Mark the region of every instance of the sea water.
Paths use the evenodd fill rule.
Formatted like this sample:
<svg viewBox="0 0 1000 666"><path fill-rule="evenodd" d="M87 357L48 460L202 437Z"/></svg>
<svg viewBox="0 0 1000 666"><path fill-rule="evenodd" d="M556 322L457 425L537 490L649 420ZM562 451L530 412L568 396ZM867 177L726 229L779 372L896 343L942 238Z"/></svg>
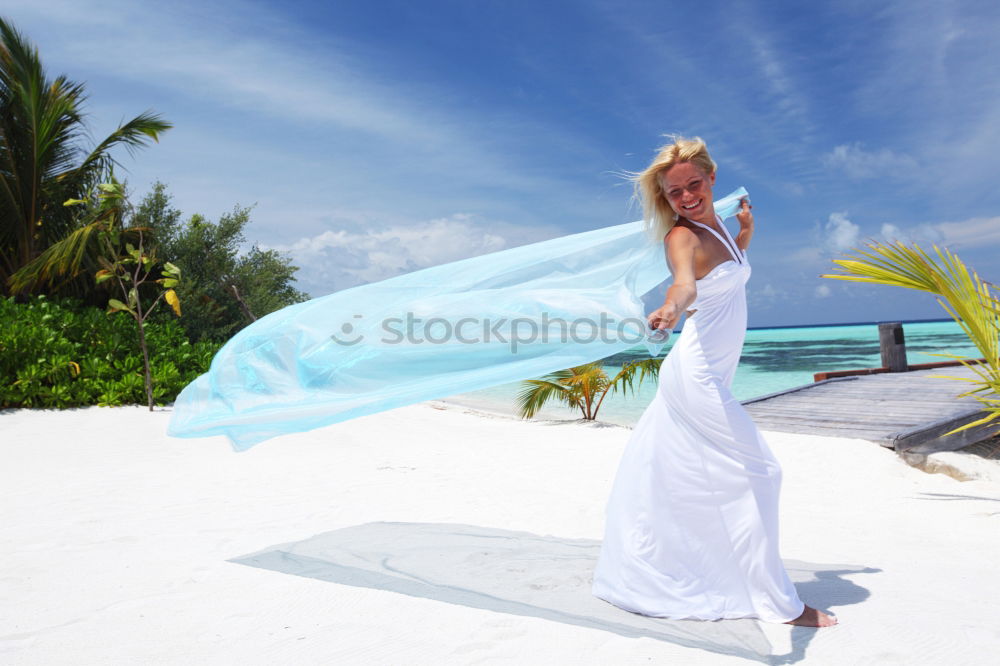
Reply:
<svg viewBox="0 0 1000 666"><path fill-rule="evenodd" d="M881 367L877 322L856 324L749 329L747 333L739 366L731 389L738 399L743 400L811 383L815 373L832 371ZM903 322L908 363L917 364L951 360L933 355L945 353L974 358L981 357L958 324L951 320ZM648 377L634 392L609 394L600 407L597 420L632 426L655 395L656 380ZM525 388L521 381L445 398L445 402L510 414L517 414L516 395ZM645 349L637 347L603 360L608 377L614 377L625 362L649 357ZM580 410L551 402L536 415L535 419L573 419L582 417ZM675 334L661 353L663 357L677 338ZM949 368L943 368L940 374L947 374Z"/></svg>

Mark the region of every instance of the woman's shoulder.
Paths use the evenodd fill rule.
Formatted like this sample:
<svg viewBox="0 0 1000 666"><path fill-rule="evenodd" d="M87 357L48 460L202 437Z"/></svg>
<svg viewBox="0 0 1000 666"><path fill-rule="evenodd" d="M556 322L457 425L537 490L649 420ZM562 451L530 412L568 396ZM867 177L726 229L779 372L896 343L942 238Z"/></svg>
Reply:
<svg viewBox="0 0 1000 666"><path fill-rule="evenodd" d="M689 225L687 225L680 221L669 230L664 239L665 243L677 243L685 245L693 245L698 243L699 237L696 230Z"/></svg>

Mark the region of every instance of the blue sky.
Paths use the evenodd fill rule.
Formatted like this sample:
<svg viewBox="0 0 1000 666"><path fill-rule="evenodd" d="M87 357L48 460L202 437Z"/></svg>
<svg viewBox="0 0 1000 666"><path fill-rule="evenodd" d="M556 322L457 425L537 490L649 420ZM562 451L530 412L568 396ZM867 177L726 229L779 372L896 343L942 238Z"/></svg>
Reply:
<svg viewBox="0 0 1000 666"><path fill-rule="evenodd" d="M166 182L178 209L215 218L235 205L254 205L249 240L289 252L300 269L300 287L314 296L439 263L639 218L620 171L643 169L668 131L705 138L719 167L717 196L744 184L753 198L758 228L749 254L755 271L749 287L752 326L910 319L944 316L931 296L819 279L834 257L870 238L895 238L947 245L988 279L1000 282L1000 155L1000 7L994 2L775 2L515 1L159 2L105 0L6 0L1 12L37 45L49 72L87 83L92 134L101 138L123 120L151 108L176 125L159 144L123 161L132 190L143 194L154 180Z"/></svg>

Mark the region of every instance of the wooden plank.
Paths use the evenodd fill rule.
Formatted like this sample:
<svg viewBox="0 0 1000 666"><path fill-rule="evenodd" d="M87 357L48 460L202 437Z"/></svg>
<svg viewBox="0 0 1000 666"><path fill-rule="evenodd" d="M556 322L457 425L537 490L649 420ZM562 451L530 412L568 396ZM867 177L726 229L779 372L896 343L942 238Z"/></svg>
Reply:
<svg viewBox="0 0 1000 666"><path fill-rule="evenodd" d="M752 402L748 404L794 404L807 405L834 401L841 403L889 403L905 405L911 404L924 405L959 406L966 403L971 404L979 404L974 398L958 398L950 395L918 394L911 391L894 395L883 392L859 392L855 394L848 394L842 393L830 394L797 395Z"/></svg>
<svg viewBox="0 0 1000 666"><path fill-rule="evenodd" d="M948 435L949 431L982 418L986 414L981 410L973 410L957 417L952 417L925 424L920 427L896 433L890 437L893 446L896 450L914 453L927 453L935 451L950 451L959 449L989 438L996 430L996 423L978 426L961 432Z"/></svg>
<svg viewBox="0 0 1000 666"><path fill-rule="evenodd" d="M922 386L918 383L911 383L906 385L894 384L887 384L879 385L858 380L858 383L838 387L822 386L812 389L804 388L792 394L772 394L770 398L781 397L785 395L799 395L838 394L851 395L865 393L883 393L895 395L915 394L920 395L958 395L966 388L966 384L949 383L943 386L936 386L932 385ZM765 396L754 400L768 399Z"/></svg>
<svg viewBox="0 0 1000 666"><path fill-rule="evenodd" d="M833 428L816 428L812 427L788 426L778 427L763 425L759 427L762 432L780 432L852 439L858 439L865 440L891 448L891 443L882 444L884 438L880 433L863 430L849 430Z"/></svg>
<svg viewBox="0 0 1000 666"><path fill-rule="evenodd" d="M855 428L876 431L882 431L887 434L918 428L928 422L914 419L906 420L889 418L877 421L873 420L867 421L848 421L826 417L812 417L807 420L810 425L823 425ZM791 424L805 421L800 417L795 417L787 415L773 413L751 414L751 418L756 422L765 421L776 423L787 423Z"/></svg>
<svg viewBox="0 0 1000 666"><path fill-rule="evenodd" d="M879 394L895 396L943 396L954 397L968 389L971 385L952 383L942 386L922 386L918 383L906 385L889 384L879 385L861 382L861 383L838 387L818 387L812 390L804 389L794 394L787 394L787 397L806 397L813 395L846 395ZM771 397L786 397L779 395Z"/></svg>
<svg viewBox="0 0 1000 666"><path fill-rule="evenodd" d="M854 401L840 400L835 402L824 401L813 404L806 402L768 402L755 404L747 408L749 411L775 409L792 413L826 413L844 415L844 409L850 409L853 416L878 415L890 412L903 415L912 415L925 421L928 413L928 405L922 404L899 403L889 402L876 403L865 401ZM970 406L974 408L976 403L969 404L963 403L946 403L933 411L944 414L953 413L958 414L969 411Z"/></svg>
<svg viewBox="0 0 1000 666"><path fill-rule="evenodd" d="M958 398L958 393L921 391L911 388L904 391L862 390L831 392L824 392L818 391L809 393L789 395L765 400L755 400L751 402L770 402L774 401L787 402L811 402L817 400L821 397L824 399L877 400L915 402L933 402L950 403L960 402L968 398Z"/></svg>
<svg viewBox="0 0 1000 666"><path fill-rule="evenodd" d="M805 432L809 433L832 432L849 433L842 436L866 439L870 437L880 439L888 438L892 434L893 430L873 430L869 428L844 426L840 425L830 425L795 423L756 422L758 428L762 430L775 430L781 432Z"/></svg>
<svg viewBox="0 0 1000 666"><path fill-rule="evenodd" d="M756 422L766 421L774 423L783 423L792 424L802 422L817 426L821 425L833 427L841 427L883 432L887 434L914 429L926 424L927 421L896 419L889 418L878 421L872 420L868 421L848 420L825 417L810 417L809 419L777 413L762 413L758 414L750 413L751 418Z"/></svg>
<svg viewBox="0 0 1000 666"><path fill-rule="evenodd" d="M857 377L848 377L844 378L836 378L799 386L772 393L759 396L743 401L744 405L766 400L776 397L786 395L790 395L804 390L813 391L817 390L834 383L849 382L857 380Z"/></svg>
<svg viewBox="0 0 1000 666"><path fill-rule="evenodd" d="M747 400L743 404L760 429L768 430L866 439L902 451L923 452L958 448L986 438L995 427L982 427L947 437L942 434L974 420L981 414L978 401L970 397L958 399L956 395L969 388L967 384L935 379L930 375L943 374L954 376L974 377L972 370L952 368L834 378Z"/></svg>
<svg viewBox="0 0 1000 666"><path fill-rule="evenodd" d="M879 418L888 414L896 416L916 418L924 423L927 419L928 410L916 407L887 404L873 406L869 404L818 405L790 405L778 403L761 403L746 408L751 413L767 413L772 412L808 418L814 415L825 416L833 416L840 420L862 420L868 418ZM934 410L944 416L950 414L959 414L969 411L968 406L954 405L958 409L940 410Z"/></svg>
<svg viewBox="0 0 1000 666"><path fill-rule="evenodd" d="M809 426L839 427L855 429L874 430L887 428L886 432L900 431L915 427L915 423L899 422L891 422L884 424L874 424L840 420L817 418L804 419L800 416L794 417L786 415L769 413L761 414L750 413L751 418L757 423L765 422L791 424L803 423Z"/></svg>
<svg viewBox="0 0 1000 666"><path fill-rule="evenodd" d="M799 431L800 426L804 427L810 433L821 429L853 433L852 436L875 440L885 439L893 442L893 433L907 431L914 428L913 424L886 424L882 426L858 425L843 424L830 422L822 423L813 423L804 424L800 422L769 420L754 420L759 429L767 429L781 431Z"/></svg>
<svg viewBox="0 0 1000 666"><path fill-rule="evenodd" d="M888 424L900 425L900 429L908 427L914 427L926 424L931 421L949 418L957 418L968 411L952 412L942 415L933 415L929 422L928 414L920 415L910 413L904 414L888 411L876 414L857 414L852 417L845 417L844 415L830 412L812 412L805 417L799 412L792 412L774 409L773 410L758 409L748 412L753 419L770 418L781 419L790 421L829 422L859 425L873 427L881 427Z"/></svg>
<svg viewBox="0 0 1000 666"><path fill-rule="evenodd" d="M800 405L806 407L818 404L839 404L843 405L858 404L897 404L901 406L911 405L947 408L978 404L977 400L958 400L953 398L933 400L927 399L894 399L882 397L874 397L833 395L835 396L817 396L813 399L796 398L774 399L753 404L765 405L770 404L777 404Z"/></svg>

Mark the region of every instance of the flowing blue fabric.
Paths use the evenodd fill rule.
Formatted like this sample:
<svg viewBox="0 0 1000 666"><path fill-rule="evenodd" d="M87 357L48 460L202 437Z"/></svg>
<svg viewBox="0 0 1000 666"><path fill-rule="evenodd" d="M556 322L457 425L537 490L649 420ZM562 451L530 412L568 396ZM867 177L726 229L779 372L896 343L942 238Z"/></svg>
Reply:
<svg viewBox="0 0 1000 666"><path fill-rule="evenodd" d="M649 340L642 297L668 277L662 243L653 242L638 221L566 236L446 264L347 289L281 309L247 326L226 343L215 356L208 371L186 386L175 401L168 434L177 437L227 436L238 451L275 436L302 431L393 408L529 378L595 361L643 343L655 357L663 346ZM741 188L714 203L716 211L723 219L734 215L747 191Z"/></svg>

